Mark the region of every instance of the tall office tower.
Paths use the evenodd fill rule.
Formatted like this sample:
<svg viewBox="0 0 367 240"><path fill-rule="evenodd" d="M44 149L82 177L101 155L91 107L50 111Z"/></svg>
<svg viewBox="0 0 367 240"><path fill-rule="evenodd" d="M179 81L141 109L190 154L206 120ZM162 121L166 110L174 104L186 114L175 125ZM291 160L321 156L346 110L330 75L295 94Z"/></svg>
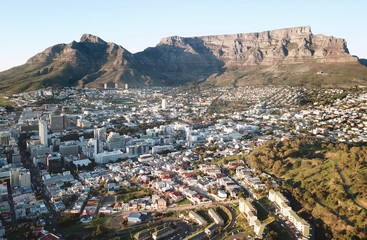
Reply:
<svg viewBox="0 0 367 240"><path fill-rule="evenodd" d="M125 87L125 89L128 90L128 84L126 82Z"/></svg>
<svg viewBox="0 0 367 240"><path fill-rule="evenodd" d="M67 129L67 116L63 115L59 116L51 115L50 113L50 127L52 131L61 131Z"/></svg>
<svg viewBox="0 0 367 240"><path fill-rule="evenodd" d="M108 87L107 83L104 83L104 89L107 89Z"/></svg>
<svg viewBox="0 0 367 240"><path fill-rule="evenodd" d="M166 109L167 107L167 100L166 99L162 99L162 109Z"/></svg>
<svg viewBox="0 0 367 240"><path fill-rule="evenodd" d="M18 168L12 168L10 172L10 183L11 187L15 187L20 185L19 177L20 175L20 169Z"/></svg>
<svg viewBox="0 0 367 240"><path fill-rule="evenodd" d="M106 130L103 128L98 128L94 129L94 139L98 139L102 141L106 141Z"/></svg>
<svg viewBox="0 0 367 240"><path fill-rule="evenodd" d="M10 139L10 137L11 135L9 131L1 131L0 134L0 145L9 145Z"/></svg>
<svg viewBox="0 0 367 240"><path fill-rule="evenodd" d="M47 126L47 122L42 120L39 120L39 134L40 140L42 145L47 146L48 146L48 137Z"/></svg>

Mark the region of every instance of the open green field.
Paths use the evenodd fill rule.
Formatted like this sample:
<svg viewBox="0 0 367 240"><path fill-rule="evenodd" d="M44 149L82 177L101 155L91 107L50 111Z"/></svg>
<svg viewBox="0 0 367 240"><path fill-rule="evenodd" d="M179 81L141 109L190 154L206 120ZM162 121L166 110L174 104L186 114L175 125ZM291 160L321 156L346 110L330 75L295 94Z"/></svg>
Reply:
<svg viewBox="0 0 367 240"><path fill-rule="evenodd" d="M0 94L0 106L14 106L15 104L9 100L5 98L6 97L2 94Z"/></svg>
<svg viewBox="0 0 367 240"><path fill-rule="evenodd" d="M177 205L181 206L179 205L185 205L190 204L191 206L192 202L191 201L186 198L182 200L178 202L177 201Z"/></svg>
<svg viewBox="0 0 367 240"><path fill-rule="evenodd" d="M107 216L96 219L93 219L92 221L85 223L79 223L69 226L64 229L64 231L71 234L73 233L88 232L92 232L96 230L98 225L101 225L107 228L108 228L109 224L113 217L111 216Z"/></svg>
<svg viewBox="0 0 367 240"><path fill-rule="evenodd" d="M135 187L133 188L128 188L121 191L117 194L117 202L128 202L131 200L141 198L146 196L151 195L151 192L143 188L139 188Z"/></svg>

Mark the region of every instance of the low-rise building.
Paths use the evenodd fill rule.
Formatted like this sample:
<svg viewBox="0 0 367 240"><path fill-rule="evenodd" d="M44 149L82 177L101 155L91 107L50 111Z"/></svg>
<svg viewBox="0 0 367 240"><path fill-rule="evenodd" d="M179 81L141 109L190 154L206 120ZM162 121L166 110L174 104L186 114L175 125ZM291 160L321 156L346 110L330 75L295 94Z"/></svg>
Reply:
<svg viewBox="0 0 367 240"><path fill-rule="evenodd" d="M201 216L197 213L193 211L190 211L189 213L189 217L193 219L197 224L202 226L207 225L207 221Z"/></svg>
<svg viewBox="0 0 367 240"><path fill-rule="evenodd" d="M224 222L224 221L220 215L213 209L209 209L208 212L209 216L213 219L216 224L220 226L223 226Z"/></svg>

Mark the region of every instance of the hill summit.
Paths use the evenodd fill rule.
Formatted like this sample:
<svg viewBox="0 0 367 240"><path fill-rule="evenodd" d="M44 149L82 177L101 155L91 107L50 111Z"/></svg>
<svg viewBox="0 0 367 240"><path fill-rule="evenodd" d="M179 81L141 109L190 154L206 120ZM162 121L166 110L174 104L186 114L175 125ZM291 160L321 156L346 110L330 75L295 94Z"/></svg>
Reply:
<svg viewBox="0 0 367 240"><path fill-rule="evenodd" d="M100 38L89 34L84 34L78 42L74 41L68 44L57 44L30 58L25 64L0 73L0 92L17 92L51 86L76 86L101 87L105 83L111 84L116 83L120 84L127 83L131 86L169 86L180 85L192 82L222 86L234 85L238 86L266 84L321 87L350 87L367 84L367 69L358 58L350 55L345 39L329 36L312 34L310 26L304 26L253 33L248 33L192 37L183 37L175 36L164 38L154 47L148 48L141 52L133 54L121 46L114 43L107 43Z"/></svg>

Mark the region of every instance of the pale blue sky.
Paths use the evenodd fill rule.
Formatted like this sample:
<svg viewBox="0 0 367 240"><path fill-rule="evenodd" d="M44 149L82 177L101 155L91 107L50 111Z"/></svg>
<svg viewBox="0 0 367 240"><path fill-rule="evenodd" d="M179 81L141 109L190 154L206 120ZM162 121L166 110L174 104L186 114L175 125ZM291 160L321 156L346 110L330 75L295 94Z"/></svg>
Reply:
<svg viewBox="0 0 367 240"><path fill-rule="evenodd" d="M366 44L367 34L366 22L367 18L367 0L348 1L334 0L303 1L291 0L284 1L246 0L233 0L221 1L213 0L157 1L149 0L121 1L69 0L1 0L0 5L0 71L25 63L27 59L50 46L59 43L68 43L74 40L78 41L83 33L90 33L98 36L108 42L114 42L133 52L141 51L148 47L155 46L161 38L174 35L183 36L195 36L255 32L290 27L310 25L314 34L324 34L346 39L351 54L367 59L367 48Z"/></svg>

